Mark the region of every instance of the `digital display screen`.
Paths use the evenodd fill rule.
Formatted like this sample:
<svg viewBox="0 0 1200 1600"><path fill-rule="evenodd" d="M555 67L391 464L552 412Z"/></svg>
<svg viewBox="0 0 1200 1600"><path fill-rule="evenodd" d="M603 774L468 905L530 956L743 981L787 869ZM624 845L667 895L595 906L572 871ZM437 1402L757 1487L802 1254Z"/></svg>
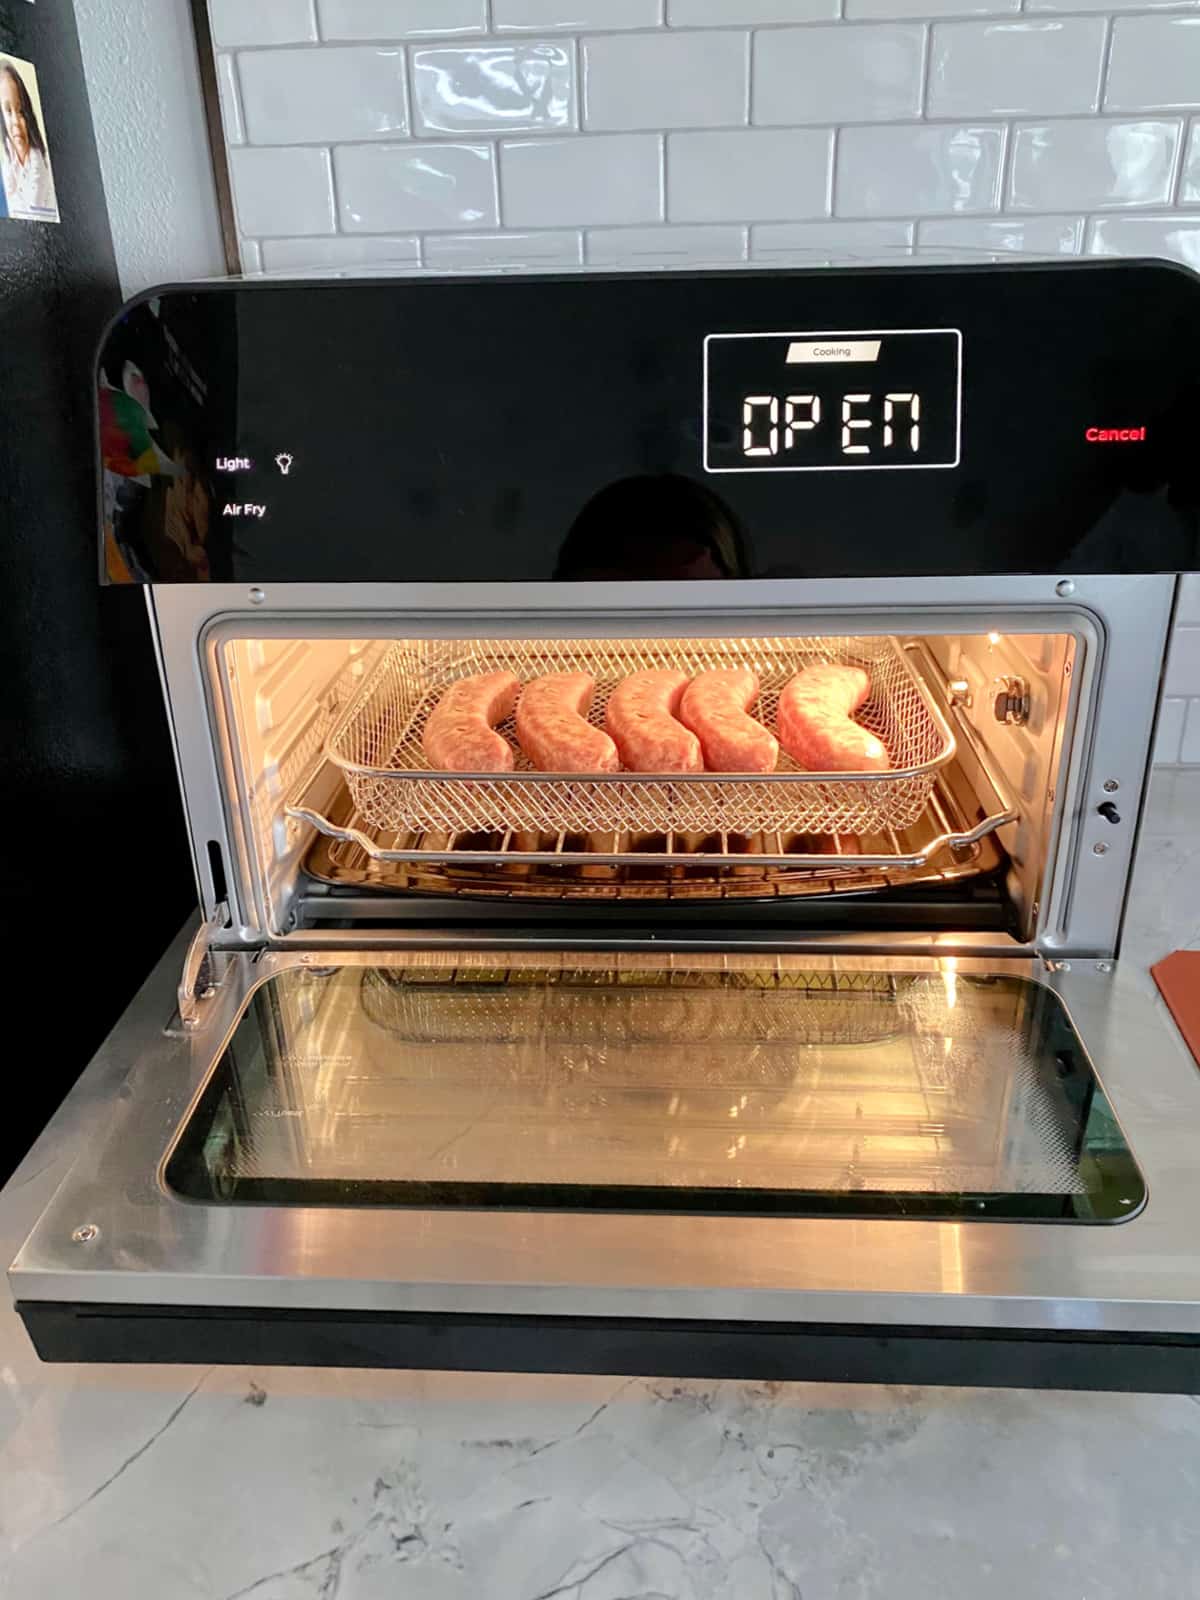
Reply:
<svg viewBox="0 0 1200 1600"><path fill-rule="evenodd" d="M704 341L704 466L709 473L805 471L954 467L960 458L961 394L961 334L955 328L866 332L805 332L709 334Z"/></svg>

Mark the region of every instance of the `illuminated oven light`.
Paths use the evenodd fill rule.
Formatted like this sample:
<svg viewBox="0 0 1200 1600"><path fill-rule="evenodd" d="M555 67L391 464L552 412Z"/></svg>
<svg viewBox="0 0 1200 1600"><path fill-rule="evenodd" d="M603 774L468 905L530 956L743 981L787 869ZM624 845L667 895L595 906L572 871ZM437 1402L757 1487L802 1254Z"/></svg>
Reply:
<svg viewBox="0 0 1200 1600"><path fill-rule="evenodd" d="M989 632L988 637L989 646L996 647L1001 641L1001 635L996 632Z"/></svg>

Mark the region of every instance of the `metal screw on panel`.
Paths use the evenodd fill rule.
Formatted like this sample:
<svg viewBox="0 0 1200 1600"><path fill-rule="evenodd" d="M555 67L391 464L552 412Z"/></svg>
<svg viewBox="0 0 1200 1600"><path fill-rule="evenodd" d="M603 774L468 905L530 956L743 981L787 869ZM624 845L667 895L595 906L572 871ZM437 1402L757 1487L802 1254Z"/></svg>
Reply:
<svg viewBox="0 0 1200 1600"><path fill-rule="evenodd" d="M1097 855L1102 855L1108 852L1108 845L1102 842L1098 842L1092 846L1092 852Z"/></svg>
<svg viewBox="0 0 1200 1600"><path fill-rule="evenodd" d="M1118 791L1120 787L1119 781L1109 778L1102 785L1104 792L1109 793L1114 793Z"/></svg>
<svg viewBox="0 0 1200 1600"><path fill-rule="evenodd" d="M1110 974L1114 970L1112 961L1103 960L1096 963L1096 971L1103 974Z"/></svg>
<svg viewBox="0 0 1200 1600"><path fill-rule="evenodd" d="M72 1238L73 1242L80 1243L88 1243L99 1237L100 1230L97 1225L89 1223L80 1226L73 1231Z"/></svg>
<svg viewBox="0 0 1200 1600"><path fill-rule="evenodd" d="M249 589L249 598L251 603L255 605L262 605L266 599L266 592L260 587L256 586Z"/></svg>
<svg viewBox="0 0 1200 1600"><path fill-rule="evenodd" d="M1058 582L1055 587L1055 592L1059 597L1066 598L1074 594L1076 585L1073 580L1067 579L1063 579Z"/></svg>

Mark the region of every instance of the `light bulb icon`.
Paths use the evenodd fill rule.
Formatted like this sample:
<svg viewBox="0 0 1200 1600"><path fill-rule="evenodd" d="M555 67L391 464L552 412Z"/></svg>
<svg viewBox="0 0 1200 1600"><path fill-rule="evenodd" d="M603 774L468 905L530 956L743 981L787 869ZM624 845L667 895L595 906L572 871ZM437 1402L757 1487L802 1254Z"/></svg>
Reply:
<svg viewBox="0 0 1200 1600"><path fill-rule="evenodd" d="M293 463L293 456L286 452L282 452L275 457L276 464L280 472L284 477L288 476L290 470Z"/></svg>

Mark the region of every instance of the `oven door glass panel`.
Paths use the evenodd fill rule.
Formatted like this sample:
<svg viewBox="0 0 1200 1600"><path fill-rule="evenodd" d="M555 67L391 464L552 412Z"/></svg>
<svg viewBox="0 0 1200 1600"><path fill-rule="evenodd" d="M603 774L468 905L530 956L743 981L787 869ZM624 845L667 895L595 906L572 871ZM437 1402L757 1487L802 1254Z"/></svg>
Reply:
<svg viewBox="0 0 1200 1600"><path fill-rule="evenodd" d="M1131 1217L1143 1202L1145 1184L1061 1000L1029 979L954 973L826 972L643 962L481 964L428 955L417 965L286 969L258 987L175 1143L164 1175L175 1193L202 1202L607 1210L1109 1222Z"/></svg>

